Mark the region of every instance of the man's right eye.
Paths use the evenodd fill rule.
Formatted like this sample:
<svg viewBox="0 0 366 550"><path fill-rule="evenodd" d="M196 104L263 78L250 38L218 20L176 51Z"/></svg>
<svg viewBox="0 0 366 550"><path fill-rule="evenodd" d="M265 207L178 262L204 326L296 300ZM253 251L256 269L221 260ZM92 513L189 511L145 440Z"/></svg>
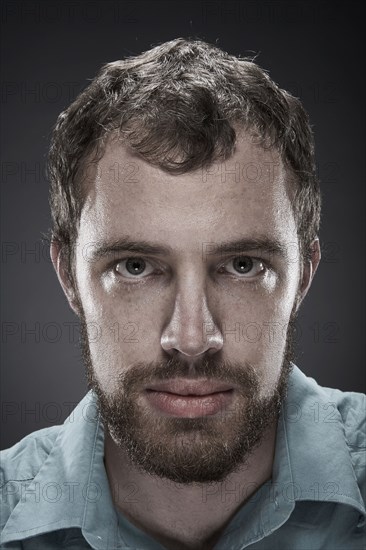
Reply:
<svg viewBox="0 0 366 550"><path fill-rule="evenodd" d="M142 258L138 257L130 257L117 262L114 267L114 271L120 275L126 278L135 279L140 279L149 275L154 272L154 267L147 261Z"/></svg>

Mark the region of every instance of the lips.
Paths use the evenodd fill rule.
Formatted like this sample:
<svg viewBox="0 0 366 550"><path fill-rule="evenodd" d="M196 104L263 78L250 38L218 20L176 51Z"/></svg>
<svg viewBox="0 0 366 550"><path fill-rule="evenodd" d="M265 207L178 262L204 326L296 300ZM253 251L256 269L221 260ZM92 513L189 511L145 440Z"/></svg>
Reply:
<svg viewBox="0 0 366 550"><path fill-rule="evenodd" d="M187 396L191 395L194 396L203 396L221 392L229 391L235 388L231 385L220 382L215 382L211 380L201 380L173 379L149 385L146 389L147 391L164 392L178 395Z"/></svg>
<svg viewBox="0 0 366 550"><path fill-rule="evenodd" d="M190 418L211 417L225 412L233 401L234 397L234 387L221 382L205 380L189 380L175 379L151 385L145 389L145 396L146 402L153 412L164 416L175 417Z"/></svg>

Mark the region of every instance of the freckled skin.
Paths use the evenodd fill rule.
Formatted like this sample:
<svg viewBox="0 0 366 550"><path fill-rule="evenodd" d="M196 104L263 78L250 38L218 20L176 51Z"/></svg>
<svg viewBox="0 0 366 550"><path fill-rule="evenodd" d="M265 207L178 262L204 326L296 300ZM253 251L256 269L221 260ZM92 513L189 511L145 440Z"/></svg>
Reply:
<svg viewBox="0 0 366 550"><path fill-rule="evenodd" d="M205 356L218 356L235 364L247 362L255 366L260 385L258 397L272 396L280 375L286 342L286 330L297 299L296 309L308 290L320 259L319 246L315 242L312 264L303 264L293 250L298 250L296 225L291 205L291 194L280 158L276 152L255 146L245 134L241 134L235 154L229 159L210 168L180 175L171 175L147 163L116 141L110 141L100 162L94 181L89 185L88 194L81 216L76 259L76 275L79 298L86 321L99 327L99 336L89 340L89 349L95 377L107 396L113 396L118 378L139 362L158 361L174 353L177 357L193 362ZM137 483L141 497L137 505L126 505L116 498L116 504L131 520L166 545L177 550L189 548L210 548L219 529L223 528L240 503L221 497L219 490L212 494L208 502L202 501L202 486L184 486L145 475L131 464L125 451L117 446L107 432L105 462L110 484ZM137 283L115 271L104 258L90 263L83 253L102 239L117 239L123 236L170 246L174 252L170 256L145 258L156 272ZM234 271L231 260L235 255L217 257L205 253L207 244L258 236L274 238L291 248L291 258L261 257L268 267L265 272L246 278ZM274 421L242 470L229 476L229 482L263 484L271 475L276 429ZM61 282L72 307L79 313L57 258L58 251L53 247L51 254ZM240 168L240 180L228 171L236 167ZM211 327L209 338L203 338L203 327ZM116 261L141 255L125 253ZM132 176L126 177L126 167L134 167ZM232 332L239 323L240 339ZM270 339L269 326L277 327ZM222 431L229 430L231 426L222 424ZM223 265L228 267L228 272L218 270Z"/></svg>

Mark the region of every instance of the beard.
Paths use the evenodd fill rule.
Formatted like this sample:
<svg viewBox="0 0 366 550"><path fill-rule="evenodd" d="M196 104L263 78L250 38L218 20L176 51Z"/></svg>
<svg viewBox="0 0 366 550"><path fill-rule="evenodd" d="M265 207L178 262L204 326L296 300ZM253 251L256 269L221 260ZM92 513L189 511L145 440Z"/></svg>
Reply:
<svg viewBox="0 0 366 550"><path fill-rule="evenodd" d="M129 460L140 472L182 484L196 484L222 482L229 475L242 469L252 453L262 441L267 429L277 422L287 390L288 381L294 359L295 323L296 314L293 309L287 329L282 365L276 386L270 395L262 396L259 370L248 362L236 363L220 360L220 352L195 364L194 369L175 357L155 362L139 362L129 366L127 370L116 375L116 385L112 394L106 393L96 376L90 352L86 318L79 303L81 346L88 387L95 392L99 411L104 425L116 445L127 453ZM233 404L215 414L192 418L155 415L141 401L143 390L148 384L179 377L193 379L202 377L235 385Z"/></svg>

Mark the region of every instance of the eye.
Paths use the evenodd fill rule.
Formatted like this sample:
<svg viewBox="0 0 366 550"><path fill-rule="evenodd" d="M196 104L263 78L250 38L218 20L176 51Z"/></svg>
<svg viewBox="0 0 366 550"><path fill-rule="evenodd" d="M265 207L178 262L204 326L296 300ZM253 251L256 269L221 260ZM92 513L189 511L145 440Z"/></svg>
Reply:
<svg viewBox="0 0 366 550"><path fill-rule="evenodd" d="M263 261L259 259L248 256L239 256L232 259L221 267L220 271L225 268L225 270L232 274L237 276L242 275L240 278L246 278L250 279L262 274L266 271L266 267Z"/></svg>
<svg viewBox="0 0 366 550"><path fill-rule="evenodd" d="M131 257L119 261L115 264L114 269L117 273L126 278L135 279L140 279L149 275L154 271L154 267L148 262L141 258L137 257Z"/></svg>

